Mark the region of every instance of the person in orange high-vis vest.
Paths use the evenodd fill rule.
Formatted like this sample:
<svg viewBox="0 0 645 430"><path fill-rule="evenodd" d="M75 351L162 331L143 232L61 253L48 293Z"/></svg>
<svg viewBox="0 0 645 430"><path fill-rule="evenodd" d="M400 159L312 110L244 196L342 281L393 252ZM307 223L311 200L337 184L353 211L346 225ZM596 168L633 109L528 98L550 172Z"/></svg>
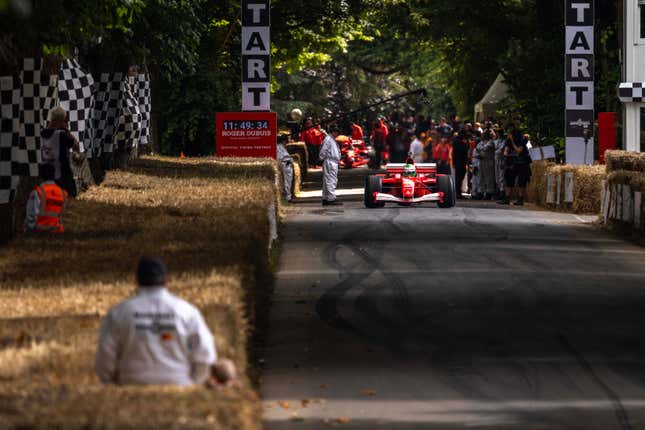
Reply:
<svg viewBox="0 0 645 430"><path fill-rule="evenodd" d="M25 231L31 232L56 233L64 233L64 228L62 222L62 217L65 206L68 199L68 193L54 182L55 170L54 165L44 164L40 168L43 181L40 185L34 188L29 197L27 204L26 217L24 227Z"/></svg>

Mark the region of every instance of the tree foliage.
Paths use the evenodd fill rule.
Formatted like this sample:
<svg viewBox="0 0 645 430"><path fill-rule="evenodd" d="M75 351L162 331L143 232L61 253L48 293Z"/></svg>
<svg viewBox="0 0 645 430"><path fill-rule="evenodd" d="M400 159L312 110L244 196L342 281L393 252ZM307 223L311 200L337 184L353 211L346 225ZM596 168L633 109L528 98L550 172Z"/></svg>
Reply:
<svg viewBox="0 0 645 430"><path fill-rule="evenodd" d="M562 113L564 108L563 79L564 24L562 0L492 0L484 3L470 0L272 0L272 30L273 106L282 119L295 106L321 116L347 112L400 92L426 88L428 97L407 99L384 107L437 115L455 112L467 117L501 71L513 95L499 112L548 142L563 135ZM155 104L159 112L163 147L166 152L212 153L214 112L240 109L240 0L0 0L0 20L4 30L0 38L0 72L13 70L26 55L80 55L96 71L123 70L134 63L150 70L155 80ZM597 2L597 110L617 110L615 87L620 77L619 64L621 1Z"/></svg>

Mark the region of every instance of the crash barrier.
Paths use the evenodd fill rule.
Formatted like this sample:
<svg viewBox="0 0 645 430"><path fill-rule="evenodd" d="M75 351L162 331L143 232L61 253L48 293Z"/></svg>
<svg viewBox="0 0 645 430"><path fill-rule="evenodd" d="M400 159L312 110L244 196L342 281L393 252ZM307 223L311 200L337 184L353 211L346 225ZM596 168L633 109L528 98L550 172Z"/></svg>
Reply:
<svg viewBox="0 0 645 430"><path fill-rule="evenodd" d="M21 236L5 247L0 264L3 281L0 287L0 391L4 407L0 411L0 427L4 429L31 428L63 428L67 429L126 428L149 429L179 427L260 429L260 402L245 371L249 369L249 345L267 324L266 311L272 280L267 250L271 239L270 208L280 206L275 190L277 162L268 160L182 160L166 158L145 158L134 162L128 170L108 172L102 184L92 188L68 205L65 221L66 233L55 237ZM133 270L141 254L159 255L167 264L171 275L170 288L175 293L198 306L214 333L219 356L233 359L243 377L239 388L216 390L163 387L102 387L94 375L93 362L100 319L109 308L133 292Z"/></svg>
<svg viewBox="0 0 645 430"><path fill-rule="evenodd" d="M603 193L601 215L604 225L611 229L618 229L630 231L641 235L645 229L643 198L645 191L645 154L622 151L607 151L605 156L607 164L607 179L603 183Z"/></svg>
<svg viewBox="0 0 645 430"><path fill-rule="evenodd" d="M606 176L604 166L559 165L545 160L531 163L532 177L527 190L527 201L554 210L566 212L596 214L600 212L601 192L601 182Z"/></svg>
<svg viewBox="0 0 645 430"><path fill-rule="evenodd" d="M309 161L307 147L304 142L294 142L286 144L286 148L290 155L299 155L299 160L300 170L302 177L305 177L308 171L308 165Z"/></svg>

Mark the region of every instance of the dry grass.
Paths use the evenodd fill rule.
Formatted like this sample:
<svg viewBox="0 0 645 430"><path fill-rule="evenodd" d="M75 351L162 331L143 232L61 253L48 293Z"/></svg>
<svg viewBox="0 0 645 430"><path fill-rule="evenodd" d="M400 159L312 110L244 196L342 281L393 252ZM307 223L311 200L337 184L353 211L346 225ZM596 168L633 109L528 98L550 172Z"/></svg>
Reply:
<svg viewBox="0 0 645 430"><path fill-rule="evenodd" d="M0 347L0 428L231 428L259 428L259 402L246 377L241 387L230 390L185 389L166 387L160 389L101 387L92 370L98 325L108 308L133 292L133 268L141 254L159 255L167 262L172 276L170 289L199 307L213 330L220 355L230 357L242 371L248 368L247 346L250 324L255 318L255 311L268 293L262 289L268 277L268 209L275 198L275 163L255 162L234 166L234 160L225 162L147 158L136 163L131 172L109 172L104 183L84 194L67 208L66 234L55 238L21 237L3 249L0 264L0 340L6 339ZM11 342L17 336L21 344Z"/></svg>
<svg viewBox="0 0 645 430"><path fill-rule="evenodd" d="M645 154L636 152L631 152L619 150L611 150L606 152L605 156L606 162L606 169L607 173L624 170L623 171L645 172Z"/></svg>
<svg viewBox="0 0 645 430"><path fill-rule="evenodd" d="M560 201L563 202L565 193L564 184L564 174L571 172L574 174L574 184L573 195L574 199L572 204L566 204L562 203L559 207L552 205L555 210L578 213L599 213L601 204L601 182L606 176L604 166L559 165L545 161L532 162L532 171L533 175L527 191L527 200L542 206L547 206L546 200L547 190L547 176L552 175L555 177L561 175L563 179L563 183L561 190Z"/></svg>

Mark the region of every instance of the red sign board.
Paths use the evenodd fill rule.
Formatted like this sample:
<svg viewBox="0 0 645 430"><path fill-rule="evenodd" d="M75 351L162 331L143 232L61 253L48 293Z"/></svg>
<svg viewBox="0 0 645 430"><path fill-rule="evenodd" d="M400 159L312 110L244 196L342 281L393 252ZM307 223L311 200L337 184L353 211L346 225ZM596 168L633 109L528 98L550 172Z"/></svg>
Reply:
<svg viewBox="0 0 645 430"><path fill-rule="evenodd" d="M265 158L276 158L277 124L277 115L273 112L217 112L216 117L216 156L221 157L242 157Z"/></svg>
<svg viewBox="0 0 645 430"><path fill-rule="evenodd" d="M605 164L605 151L612 150L617 148L616 127L616 113L612 112L602 112L598 114L598 133L599 155L600 164Z"/></svg>

